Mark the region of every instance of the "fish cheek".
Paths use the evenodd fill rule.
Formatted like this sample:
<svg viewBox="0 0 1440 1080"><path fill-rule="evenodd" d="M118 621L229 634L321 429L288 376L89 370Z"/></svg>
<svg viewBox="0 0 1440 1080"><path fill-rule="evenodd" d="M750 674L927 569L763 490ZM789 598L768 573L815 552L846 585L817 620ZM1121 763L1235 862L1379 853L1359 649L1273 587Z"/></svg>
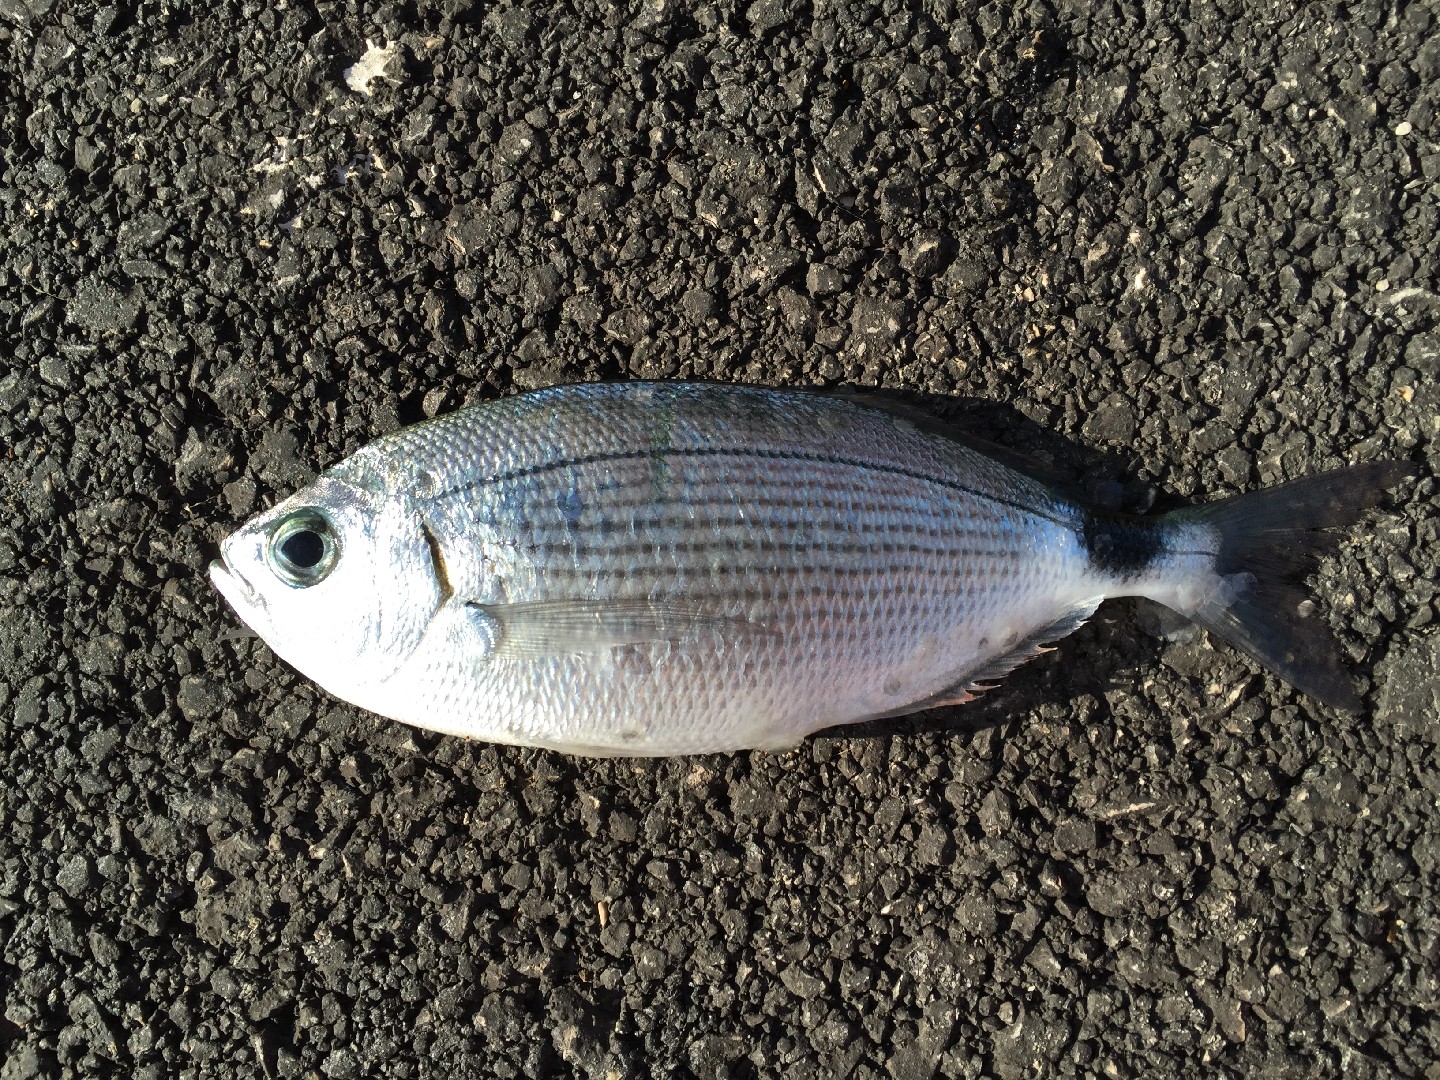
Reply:
<svg viewBox="0 0 1440 1080"><path fill-rule="evenodd" d="M449 582L442 563L438 575L430 534L421 523L388 508L375 516L373 523L356 530L367 542L351 545L351 554L357 557L345 579L336 583L344 589L336 595L336 611L352 620L361 635L356 658L369 669L356 677L387 680L404 666L424 640L437 612L444 606Z"/></svg>

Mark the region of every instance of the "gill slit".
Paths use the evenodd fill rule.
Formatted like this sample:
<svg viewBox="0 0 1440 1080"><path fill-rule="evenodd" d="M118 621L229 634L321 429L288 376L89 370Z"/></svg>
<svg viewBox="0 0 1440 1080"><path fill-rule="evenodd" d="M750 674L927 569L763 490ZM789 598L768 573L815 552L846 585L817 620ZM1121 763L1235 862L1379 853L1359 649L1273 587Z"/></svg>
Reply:
<svg viewBox="0 0 1440 1080"><path fill-rule="evenodd" d="M410 651L396 664L391 672L379 680L382 685L404 668L411 658L421 647L434 627L435 617L454 596L454 591L438 538L425 520L421 518L418 523L430 557L439 595L428 624L423 632L419 635Z"/></svg>
<svg viewBox="0 0 1440 1080"><path fill-rule="evenodd" d="M445 605L454 595L454 591L439 541L427 522L422 518L419 523L431 560L440 595L436 610Z"/></svg>

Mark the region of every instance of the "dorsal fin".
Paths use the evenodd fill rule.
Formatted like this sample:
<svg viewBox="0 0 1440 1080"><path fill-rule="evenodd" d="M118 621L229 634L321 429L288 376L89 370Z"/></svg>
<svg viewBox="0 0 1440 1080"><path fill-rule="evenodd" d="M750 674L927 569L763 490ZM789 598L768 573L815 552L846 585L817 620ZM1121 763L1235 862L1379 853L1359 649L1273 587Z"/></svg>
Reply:
<svg viewBox="0 0 1440 1080"><path fill-rule="evenodd" d="M941 419L902 395L899 391L884 388L864 389L844 386L835 388L819 388L809 391L818 395L838 398L856 406L881 412L904 421L917 429L943 438L972 450L1077 501L1085 501L1074 480L1049 463L1035 457L999 444L962 428L955 422Z"/></svg>

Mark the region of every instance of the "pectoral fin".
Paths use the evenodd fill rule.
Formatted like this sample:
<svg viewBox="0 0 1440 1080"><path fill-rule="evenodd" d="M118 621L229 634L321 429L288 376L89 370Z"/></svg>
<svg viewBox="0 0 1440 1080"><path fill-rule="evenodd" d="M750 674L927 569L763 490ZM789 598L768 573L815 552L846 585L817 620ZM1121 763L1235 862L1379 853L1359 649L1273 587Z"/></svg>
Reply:
<svg viewBox="0 0 1440 1080"><path fill-rule="evenodd" d="M744 618L725 615L696 603L627 599L606 600L578 599L469 606L482 612L499 627L495 657L511 659L531 659L543 656L601 651L622 645L677 640L707 632L722 639L764 630Z"/></svg>

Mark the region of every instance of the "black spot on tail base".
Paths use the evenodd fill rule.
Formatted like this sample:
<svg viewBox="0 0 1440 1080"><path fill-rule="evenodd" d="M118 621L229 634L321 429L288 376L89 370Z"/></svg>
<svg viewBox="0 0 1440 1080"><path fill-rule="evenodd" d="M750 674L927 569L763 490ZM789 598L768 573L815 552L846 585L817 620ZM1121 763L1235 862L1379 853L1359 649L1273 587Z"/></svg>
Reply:
<svg viewBox="0 0 1440 1080"><path fill-rule="evenodd" d="M1083 529L1083 540L1091 569L1109 575L1120 581L1132 580L1144 574L1164 550L1163 530L1156 521L1147 521L1119 514L1091 511L1086 516Z"/></svg>

